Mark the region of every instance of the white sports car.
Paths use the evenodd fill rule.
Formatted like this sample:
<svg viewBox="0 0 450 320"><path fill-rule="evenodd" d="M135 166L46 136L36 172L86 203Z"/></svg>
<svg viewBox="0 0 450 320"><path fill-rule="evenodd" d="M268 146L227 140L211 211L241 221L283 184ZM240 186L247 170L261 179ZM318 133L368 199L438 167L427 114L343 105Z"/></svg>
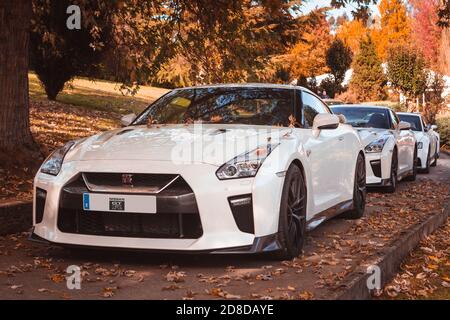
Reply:
<svg viewBox="0 0 450 320"><path fill-rule="evenodd" d="M231 253L277 252L282 259L296 256L301 252L306 230L314 227L328 218L344 213L351 219L363 216L366 195L365 168L365 156L359 136L351 126L342 123L316 95L302 87L275 85L242 85L222 85L176 89L163 96L151 105L130 124L130 118L124 119L126 127L69 143L54 152L46 159L35 178L34 201L34 227L31 239L65 245L192 252Z"/></svg>
<svg viewBox="0 0 450 320"><path fill-rule="evenodd" d="M407 122L400 121L396 113L387 107L370 106L362 105L343 105L331 107L334 113L344 115L348 123L357 129L365 146L366 163L367 171L367 186L385 187L388 192L394 192L398 181L405 178L409 180L415 180L417 171L416 165L417 153L416 139L410 129L410 124Z"/></svg>
<svg viewBox="0 0 450 320"><path fill-rule="evenodd" d="M424 172L429 174L430 166L436 166L439 155L439 140L434 130L438 127L434 125L432 126L427 126L425 122L420 113L398 113L399 118L403 121L407 122L411 124L411 128L414 133L416 137L418 148L418 167L424 171Z"/></svg>

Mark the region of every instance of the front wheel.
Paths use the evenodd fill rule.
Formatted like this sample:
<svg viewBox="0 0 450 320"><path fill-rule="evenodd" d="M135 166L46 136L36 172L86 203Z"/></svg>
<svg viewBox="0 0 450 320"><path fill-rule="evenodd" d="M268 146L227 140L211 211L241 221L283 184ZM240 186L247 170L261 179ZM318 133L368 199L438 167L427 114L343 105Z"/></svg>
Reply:
<svg viewBox="0 0 450 320"><path fill-rule="evenodd" d="M437 165L438 158L437 151L434 156L434 160L431 164L430 166L432 167L436 167Z"/></svg>
<svg viewBox="0 0 450 320"><path fill-rule="evenodd" d="M394 149L394 151L391 163L391 170L390 174L389 185L386 190L389 193L393 193L396 191L397 181L398 163L397 158L397 154Z"/></svg>
<svg viewBox="0 0 450 320"><path fill-rule="evenodd" d="M418 162L417 153L417 149L415 149L414 152L413 165L412 174L405 178L406 181L415 181L417 176L417 166Z"/></svg>
<svg viewBox="0 0 450 320"><path fill-rule="evenodd" d="M424 170L423 168L423 172L427 174L430 172L430 154L431 150L429 148L427 155L426 166Z"/></svg>
<svg viewBox="0 0 450 320"><path fill-rule="evenodd" d="M365 207L366 201L366 170L364 157L359 153L355 170L354 186L353 197L353 209L349 211L344 214L344 218L353 219L357 219L361 218L364 214Z"/></svg>
<svg viewBox="0 0 450 320"><path fill-rule="evenodd" d="M286 259L291 259L300 255L305 240L306 228L306 189L304 179L302 172L298 166L294 164L291 164L286 174L282 192L279 219L278 238L282 247L281 251L276 254L276 258L285 260Z"/></svg>

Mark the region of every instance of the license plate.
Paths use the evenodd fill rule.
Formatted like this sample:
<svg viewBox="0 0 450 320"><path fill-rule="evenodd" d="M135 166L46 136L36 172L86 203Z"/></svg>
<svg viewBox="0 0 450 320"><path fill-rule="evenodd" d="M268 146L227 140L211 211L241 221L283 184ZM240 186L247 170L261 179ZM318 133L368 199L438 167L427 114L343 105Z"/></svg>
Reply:
<svg viewBox="0 0 450 320"><path fill-rule="evenodd" d="M86 211L102 211L119 212L142 213L149 213L151 214L156 213L156 196L138 195L116 195L85 193L83 195L83 209Z"/></svg>

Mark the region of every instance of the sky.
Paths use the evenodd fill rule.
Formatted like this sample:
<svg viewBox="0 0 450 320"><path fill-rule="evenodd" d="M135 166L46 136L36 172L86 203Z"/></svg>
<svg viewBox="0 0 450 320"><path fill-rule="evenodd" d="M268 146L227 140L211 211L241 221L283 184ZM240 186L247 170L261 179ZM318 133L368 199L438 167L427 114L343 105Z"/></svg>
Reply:
<svg viewBox="0 0 450 320"><path fill-rule="evenodd" d="M304 3L304 13L307 13L317 7L322 7L329 6L331 1L329 0L310 0ZM337 9L330 11L330 14L336 17L341 15L345 12L350 19L352 16L351 11L356 7L353 5L349 5L345 7L340 9ZM371 5L370 7L372 12L378 13L378 10L376 5ZM379 1L376 2L379 3Z"/></svg>

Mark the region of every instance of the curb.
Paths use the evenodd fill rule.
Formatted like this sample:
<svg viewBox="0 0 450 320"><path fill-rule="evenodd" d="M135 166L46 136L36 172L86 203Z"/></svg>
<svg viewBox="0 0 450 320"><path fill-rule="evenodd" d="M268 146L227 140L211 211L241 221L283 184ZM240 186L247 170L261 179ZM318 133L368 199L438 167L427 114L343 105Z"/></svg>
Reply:
<svg viewBox="0 0 450 320"><path fill-rule="evenodd" d="M32 201L11 201L6 203L0 204L0 235L3 235L26 231L32 226Z"/></svg>
<svg viewBox="0 0 450 320"><path fill-rule="evenodd" d="M375 254L370 264L379 266L381 273L381 286L382 288L398 273L400 265L406 256L419 244L420 240L432 233L446 222L449 215L450 207L450 202L447 201L442 212L429 217L423 222L411 229L399 239L394 242L392 246L381 251ZM368 300L372 298L372 293L367 286L367 280L370 275L366 272L367 265L361 266L355 271L357 276L347 284L337 293L331 296L330 299L337 300Z"/></svg>

